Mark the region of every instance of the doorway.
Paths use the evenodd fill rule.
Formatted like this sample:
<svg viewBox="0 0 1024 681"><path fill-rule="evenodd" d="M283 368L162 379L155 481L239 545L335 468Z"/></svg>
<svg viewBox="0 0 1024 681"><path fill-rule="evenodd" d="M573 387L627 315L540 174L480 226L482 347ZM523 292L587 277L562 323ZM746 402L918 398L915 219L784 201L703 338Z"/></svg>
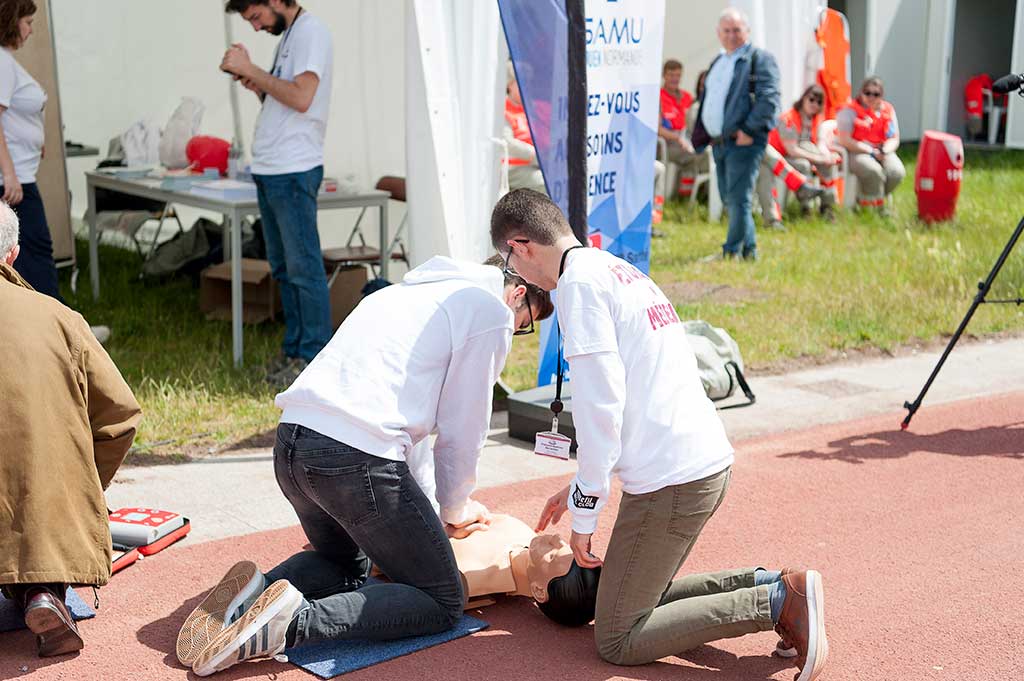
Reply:
<svg viewBox="0 0 1024 681"><path fill-rule="evenodd" d="M963 136L967 141L966 116L964 101L964 90L969 79L978 74L987 73L995 80L1011 71L1012 54L1017 0L986 0L986 2L956 2L953 44L949 75L950 81L947 129L950 133ZM1005 140L1005 131L1001 125L996 138L996 144L1003 145ZM984 117L985 128L978 142L987 141L988 115Z"/></svg>

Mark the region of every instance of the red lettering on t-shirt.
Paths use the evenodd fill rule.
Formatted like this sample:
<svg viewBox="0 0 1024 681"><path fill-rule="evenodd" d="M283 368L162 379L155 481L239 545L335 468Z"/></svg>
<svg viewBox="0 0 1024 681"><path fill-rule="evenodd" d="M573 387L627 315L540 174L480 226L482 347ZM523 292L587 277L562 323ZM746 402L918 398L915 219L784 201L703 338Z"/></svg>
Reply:
<svg viewBox="0 0 1024 681"><path fill-rule="evenodd" d="M628 263L622 262L609 267L610 270L622 284L627 285L636 281L643 280L647 278L640 270Z"/></svg>
<svg viewBox="0 0 1024 681"><path fill-rule="evenodd" d="M652 306L647 309L648 318L653 330L657 330L663 327L681 322L673 306L669 303L663 303Z"/></svg>

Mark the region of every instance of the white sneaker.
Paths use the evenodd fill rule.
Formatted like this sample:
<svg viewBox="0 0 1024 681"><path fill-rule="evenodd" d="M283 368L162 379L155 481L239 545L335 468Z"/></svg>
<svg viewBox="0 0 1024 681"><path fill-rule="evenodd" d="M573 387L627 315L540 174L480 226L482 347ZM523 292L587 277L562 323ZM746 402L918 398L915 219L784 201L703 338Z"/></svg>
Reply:
<svg viewBox="0 0 1024 681"><path fill-rule="evenodd" d="M207 676L249 659L278 656L285 648L287 630L294 616L309 605L302 594L286 580L278 580L268 587L242 616L218 634L200 653L193 666L194 672L200 676Z"/></svg>
<svg viewBox="0 0 1024 681"><path fill-rule="evenodd" d="M240 618L264 590L265 578L252 561L240 561L233 566L186 619L178 635L176 647L177 658L184 665L191 666L211 640L230 624Z"/></svg>
<svg viewBox="0 0 1024 681"><path fill-rule="evenodd" d="M103 346L109 339L111 335L111 331L109 327L101 325L90 326L90 329L97 340Z"/></svg>

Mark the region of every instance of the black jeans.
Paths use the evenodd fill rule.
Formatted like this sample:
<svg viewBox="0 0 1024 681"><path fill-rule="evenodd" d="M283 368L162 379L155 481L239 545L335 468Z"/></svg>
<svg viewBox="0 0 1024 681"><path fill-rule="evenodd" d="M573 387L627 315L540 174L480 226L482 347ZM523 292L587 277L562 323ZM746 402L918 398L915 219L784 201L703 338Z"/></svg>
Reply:
<svg viewBox="0 0 1024 681"><path fill-rule="evenodd" d="M293 556L267 574L268 582L286 578L309 599L311 607L299 613L295 645L335 639L368 639L385 640L436 633L452 628L462 615L464 594L456 562L442 523L404 463L375 457L297 424L280 424L274 452L275 477L287 499L291 503L314 550ZM371 560L393 581L364 585Z"/></svg>

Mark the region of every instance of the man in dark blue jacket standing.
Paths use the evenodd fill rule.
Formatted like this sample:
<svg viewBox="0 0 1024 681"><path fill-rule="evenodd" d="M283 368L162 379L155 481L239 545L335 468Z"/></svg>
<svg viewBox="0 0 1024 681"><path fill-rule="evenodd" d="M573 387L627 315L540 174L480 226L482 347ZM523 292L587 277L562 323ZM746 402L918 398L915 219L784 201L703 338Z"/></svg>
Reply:
<svg viewBox="0 0 1024 681"><path fill-rule="evenodd" d="M700 149L711 144L716 165L719 192L729 214L729 229L723 248L723 257L757 258L755 227L751 213L753 188L760 161L765 151L769 132L775 125L780 108L779 71L776 60L770 53L752 46L749 41L750 30L746 14L730 6L721 13L717 31L724 51L712 62L706 79L696 126L693 135L694 146Z"/></svg>

